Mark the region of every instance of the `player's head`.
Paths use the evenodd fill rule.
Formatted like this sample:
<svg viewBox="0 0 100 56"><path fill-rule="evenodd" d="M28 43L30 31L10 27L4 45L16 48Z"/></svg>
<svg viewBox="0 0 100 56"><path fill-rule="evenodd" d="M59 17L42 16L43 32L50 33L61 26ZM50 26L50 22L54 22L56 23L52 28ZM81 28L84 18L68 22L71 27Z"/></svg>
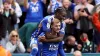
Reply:
<svg viewBox="0 0 100 56"><path fill-rule="evenodd" d="M51 23L51 30L57 33L60 31L60 27L61 25L60 20L59 20L55 18Z"/></svg>
<svg viewBox="0 0 100 56"><path fill-rule="evenodd" d="M55 12L55 18L59 19L61 21L65 19L66 13L65 9L62 7L60 7L56 9Z"/></svg>
<svg viewBox="0 0 100 56"><path fill-rule="evenodd" d="M78 51L76 51L72 54L75 56L82 56L82 53L81 52L77 50Z"/></svg>

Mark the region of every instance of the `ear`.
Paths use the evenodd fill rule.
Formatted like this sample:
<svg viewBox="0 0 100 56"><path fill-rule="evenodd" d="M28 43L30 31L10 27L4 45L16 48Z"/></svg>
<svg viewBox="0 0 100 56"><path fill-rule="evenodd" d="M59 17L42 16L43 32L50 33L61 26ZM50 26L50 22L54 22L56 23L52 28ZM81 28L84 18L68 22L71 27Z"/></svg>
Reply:
<svg viewBox="0 0 100 56"><path fill-rule="evenodd" d="M53 25L50 25L51 30L53 27Z"/></svg>

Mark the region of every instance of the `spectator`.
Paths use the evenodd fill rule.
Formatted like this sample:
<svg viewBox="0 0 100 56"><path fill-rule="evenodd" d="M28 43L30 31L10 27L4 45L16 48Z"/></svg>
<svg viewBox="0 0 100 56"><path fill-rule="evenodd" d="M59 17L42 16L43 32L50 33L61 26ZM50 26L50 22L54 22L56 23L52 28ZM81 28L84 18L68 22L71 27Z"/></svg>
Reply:
<svg viewBox="0 0 100 56"><path fill-rule="evenodd" d="M99 20L100 10L100 5L96 5L93 11L93 17L92 21L94 25L94 41L97 45L97 52L100 52L100 37L99 39L100 35L100 24Z"/></svg>
<svg viewBox="0 0 100 56"><path fill-rule="evenodd" d="M72 54L75 56L82 56L82 53L80 51L76 51Z"/></svg>
<svg viewBox="0 0 100 56"><path fill-rule="evenodd" d="M50 4L49 4L47 12L49 13L47 14L54 14L55 10L59 7L63 7L62 6L61 0L50 0Z"/></svg>
<svg viewBox="0 0 100 56"><path fill-rule="evenodd" d="M43 18L43 8L41 2L37 0L32 0L32 1L28 3L28 0L24 0L24 6L27 10L27 15L25 21L25 23L28 23L33 22L33 25L35 25L37 27L36 23L37 25ZM34 24L34 23L35 23L36 24Z"/></svg>
<svg viewBox="0 0 100 56"><path fill-rule="evenodd" d="M76 34L77 32L77 37L76 38L79 44L80 43L81 43L80 39L80 35L84 32L86 32L88 34L90 42L91 41L93 37L92 33L93 35L93 26L91 21L92 17L91 14L94 7L94 6L88 3L87 0L81 0L81 4L80 4L76 6L75 7L74 13L74 17L77 22L76 28L77 30Z"/></svg>
<svg viewBox="0 0 100 56"><path fill-rule="evenodd" d="M83 52L84 53L91 53L96 52L96 45L94 45L94 43L90 41L89 42L88 35L85 33L83 33L80 38L83 43L82 53Z"/></svg>
<svg viewBox="0 0 100 56"><path fill-rule="evenodd" d="M19 36L19 35L16 30L15 30L11 31L11 32L9 36L9 40L6 45L6 49L10 51L12 53L24 53L25 51L25 49L23 43L20 41Z"/></svg>
<svg viewBox="0 0 100 56"><path fill-rule="evenodd" d="M2 39L1 44L3 44L4 48L8 37L7 35L14 29L14 24L16 24L17 17L16 16L15 12L13 8L11 8L11 4L7 1L6 0L3 4L3 7L5 8L0 8L0 18L1 16L0 23L0 31L1 29L0 34L0 39ZM4 42L3 43L3 41L4 41Z"/></svg>
<svg viewBox="0 0 100 56"><path fill-rule="evenodd" d="M71 4L72 3L68 0L63 0L62 2L63 6L66 11L67 15L66 13L66 17L65 20L64 20L66 24L65 33L65 37L69 35L73 35L74 33L73 23L74 23L73 17L73 13L72 10L74 10L70 8Z"/></svg>
<svg viewBox="0 0 100 56"><path fill-rule="evenodd" d="M81 50L82 46L79 44L77 44L75 37L70 35L70 37L69 35L65 41L64 47L64 51L67 53L72 53L77 50Z"/></svg>
<svg viewBox="0 0 100 56"><path fill-rule="evenodd" d="M15 24L15 29L18 29L19 25L18 27L18 23L20 23L19 17L20 18L22 14L22 13L21 9L18 3L14 0L6 0L12 5L10 6L14 9L17 16L17 24Z"/></svg>
<svg viewBox="0 0 100 56"><path fill-rule="evenodd" d="M0 55L3 56L12 56L11 53L2 46L0 44Z"/></svg>

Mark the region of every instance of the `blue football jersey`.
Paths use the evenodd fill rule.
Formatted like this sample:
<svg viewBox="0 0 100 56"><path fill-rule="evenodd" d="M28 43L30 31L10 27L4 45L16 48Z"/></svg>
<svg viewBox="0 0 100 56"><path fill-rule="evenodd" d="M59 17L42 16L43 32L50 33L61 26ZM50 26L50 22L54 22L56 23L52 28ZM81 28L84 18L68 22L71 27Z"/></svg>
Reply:
<svg viewBox="0 0 100 56"><path fill-rule="evenodd" d="M47 42L44 43L43 41L42 46L42 56L57 56L58 52L59 42L53 43L55 42L45 43ZM45 36L44 32L43 32L38 36Z"/></svg>
<svg viewBox="0 0 100 56"><path fill-rule="evenodd" d="M42 56L57 56L58 52L58 50L59 42L57 43L43 43Z"/></svg>

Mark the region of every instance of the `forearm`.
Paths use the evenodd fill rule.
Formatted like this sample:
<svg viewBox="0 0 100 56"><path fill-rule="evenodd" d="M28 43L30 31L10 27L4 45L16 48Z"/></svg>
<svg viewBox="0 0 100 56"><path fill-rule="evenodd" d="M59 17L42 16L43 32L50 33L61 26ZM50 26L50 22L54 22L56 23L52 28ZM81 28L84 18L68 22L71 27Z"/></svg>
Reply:
<svg viewBox="0 0 100 56"><path fill-rule="evenodd" d="M50 6L47 11L49 15L52 11L52 6Z"/></svg>
<svg viewBox="0 0 100 56"><path fill-rule="evenodd" d="M76 21L79 19L79 15L78 14L74 14L74 17Z"/></svg>
<svg viewBox="0 0 100 56"><path fill-rule="evenodd" d="M63 37L57 37L59 38L47 39L46 40L45 42L61 42L63 39Z"/></svg>
<svg viewBox="0 0 100 56"><path fill-rule="evenodd" d="M18 18L22 16L22 12L20 7L18 3L16 3L16 7L15 12Z"/></svg>
<svg viewBox="0 0 100 56"><path fill-rule="evenodd" d="M48 39L52 39L57 38L57 36L49 35L45 37Z"/></svg>
<svg viewBox="0 0 100 56"><path fill-rule="evenodd" d="M18 48L22 54L23 52L24 54L25 50L24 46L21 41L19 45L18 44Z"/></svg>

